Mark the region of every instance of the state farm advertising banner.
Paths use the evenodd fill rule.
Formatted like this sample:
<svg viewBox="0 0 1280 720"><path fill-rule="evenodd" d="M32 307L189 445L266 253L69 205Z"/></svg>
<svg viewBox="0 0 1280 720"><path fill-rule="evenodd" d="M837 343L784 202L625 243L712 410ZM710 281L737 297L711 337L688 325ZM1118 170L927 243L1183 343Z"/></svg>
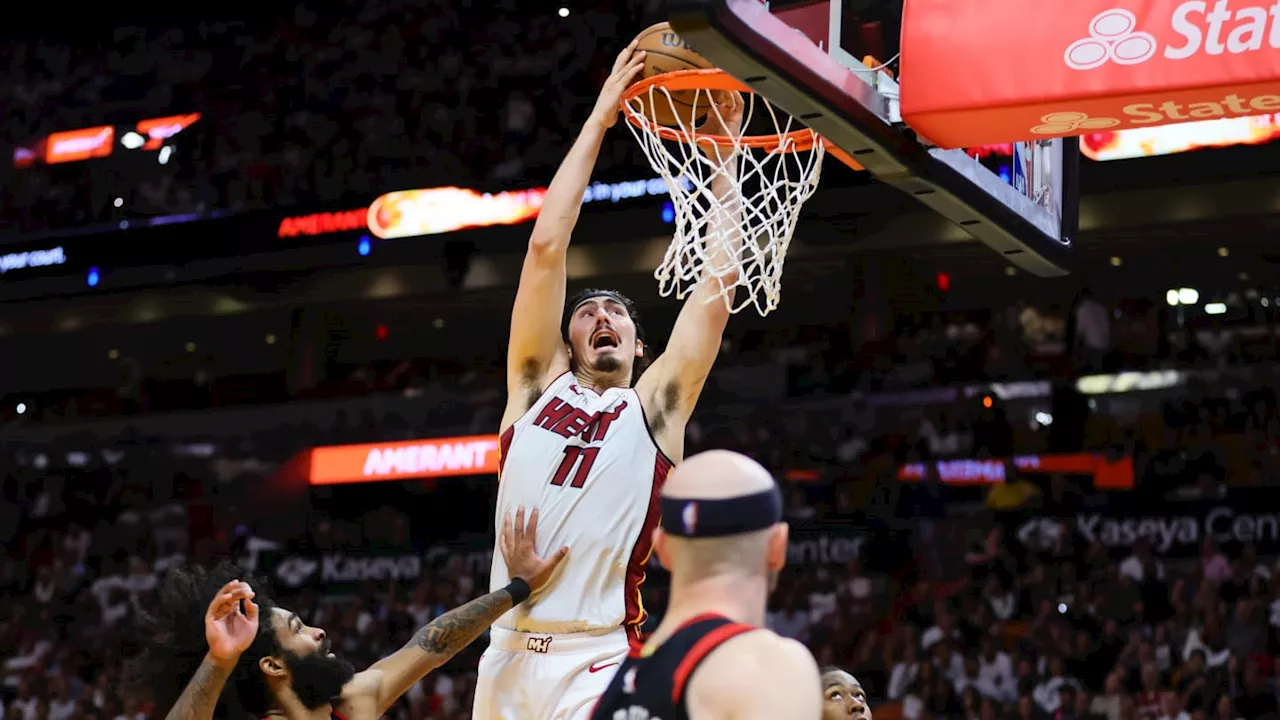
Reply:
<svg viewBox="0 0 1280 720"><path fill-rule="evenodd" d="M481 435L396 442L317 447L308 452L308 482L312 485L327 485L477 475L497 474L499 467L499 437L495 435Z"/></svg>
<svg viewBox="0 0 1280 720"><path fill-rule="evenodd" d="M1280 110L1280 4L1275 0L1079 0L1047 3L1042 0L905 0L901 40L901 114L915 131L942 147L953 148L1270 113Z"/></svg>

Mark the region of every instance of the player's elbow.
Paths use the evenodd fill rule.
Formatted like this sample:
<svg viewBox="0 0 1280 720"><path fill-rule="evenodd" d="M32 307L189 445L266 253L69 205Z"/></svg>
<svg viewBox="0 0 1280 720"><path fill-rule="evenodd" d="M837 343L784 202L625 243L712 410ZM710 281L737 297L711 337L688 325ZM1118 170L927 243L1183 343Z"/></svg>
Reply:
<svg viewBox="0 0 1280 720"><path fill-rule="evenodd" d="M531 236L528 244L527 255L532 258L543 259L552 259L564 255L568 245L568 236L561 233L555 232L535 232Z"/></svg>

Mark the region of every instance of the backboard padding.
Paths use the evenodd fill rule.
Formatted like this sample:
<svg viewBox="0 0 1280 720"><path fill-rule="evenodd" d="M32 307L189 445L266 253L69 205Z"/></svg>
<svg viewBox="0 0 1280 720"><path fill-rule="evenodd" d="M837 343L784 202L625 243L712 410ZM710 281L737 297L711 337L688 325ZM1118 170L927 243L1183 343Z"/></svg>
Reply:
<svg viewBox="0 0 1280 720"><path fill-rule="evenodd" d="M668 0L669 17L673 27L703 55L849 153L876 178L917 198L1026 270L1042 276L1064 275L1069 264L1074 226L1059 236L1038 217L1043 211L961 151L930 150L890 122L889 101L858 74L756 0ZM1064 219L1074 217L1074 207L1064 209ZM1064 148L1064 155L1078 156L1073 148Z"/></svg>

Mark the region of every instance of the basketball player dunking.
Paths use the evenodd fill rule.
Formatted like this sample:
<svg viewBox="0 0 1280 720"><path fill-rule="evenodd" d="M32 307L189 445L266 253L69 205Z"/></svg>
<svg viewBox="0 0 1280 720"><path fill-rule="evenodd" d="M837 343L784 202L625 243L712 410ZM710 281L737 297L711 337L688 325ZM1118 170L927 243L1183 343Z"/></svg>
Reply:
<svg viewBox="0 0 1280 720"><path fill-rule="evenodd" d="M788 528L781 520L781 497L771 475L752 459L727 451L709 451L690 458L673 472L661 495L662 526L655 532L654 547L663 565L671 571L670 603L661 623L643 647L632 652L613 679L591 718L596 720L825 720L823 687L814 658L802 644L763 629L767 598L786 559Z"/></svg>
<svg viewBox="0 0 1280 720"><path fill-rule="evenodd" d="M620 96L641 69L644 60L634 41L618 56L589 119L553 179L530 238L513 310L507 362L508 399L501 425L502 461L497 506L499 517L520 506L540 508L539 550L572 547L556 583L533 606L516 608L493 625L490 647L480 662L473 717L477 720L584 720L646 620L639 593L658 515L658 493L672 465L682 457L685 426L717 355L729 313L712 276L693 292L678 316L665 352L640 374L647 349L634 305L620 293L603 289L583 292L566 305L566 252L604 135L617 120ZM708 132L735 134L742 117L741 97L724 98L722 116ZM494 554L490 586L504 587L510 574L499 553ZM727 180L712 187L726 205L735 202L736 192ZM725 222L738 223L738 208L730 206ZM713 263L725 251L708 248Z"/></svg>

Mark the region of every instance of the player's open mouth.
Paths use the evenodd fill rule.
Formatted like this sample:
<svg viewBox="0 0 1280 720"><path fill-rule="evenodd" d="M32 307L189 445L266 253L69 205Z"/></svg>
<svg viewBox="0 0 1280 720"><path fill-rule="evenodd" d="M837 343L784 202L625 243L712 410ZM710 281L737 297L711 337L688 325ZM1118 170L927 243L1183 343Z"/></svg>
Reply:
<svg viewBox="0 0 1280 720"><path fill-rule="evenodd" d="M605 347L618 347L618 342L617 337L610 331L606 330L596 334L592 340L592 345L593 349L599 349Z"/></svg>

